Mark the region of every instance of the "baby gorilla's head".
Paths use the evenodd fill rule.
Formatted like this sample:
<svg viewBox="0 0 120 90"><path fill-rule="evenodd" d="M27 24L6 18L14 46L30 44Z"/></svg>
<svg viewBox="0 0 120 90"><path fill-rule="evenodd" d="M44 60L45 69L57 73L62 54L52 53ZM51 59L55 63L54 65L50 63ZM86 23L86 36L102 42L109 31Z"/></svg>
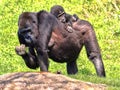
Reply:
<svg viewBox="0 0 120 90"><path fill-rule="evenodd" d="M51 7L51 9L50 13L52 14L62 22L65 23L66 21L66 14L63 7L59 5L53 5L55 6Z"/></svg>

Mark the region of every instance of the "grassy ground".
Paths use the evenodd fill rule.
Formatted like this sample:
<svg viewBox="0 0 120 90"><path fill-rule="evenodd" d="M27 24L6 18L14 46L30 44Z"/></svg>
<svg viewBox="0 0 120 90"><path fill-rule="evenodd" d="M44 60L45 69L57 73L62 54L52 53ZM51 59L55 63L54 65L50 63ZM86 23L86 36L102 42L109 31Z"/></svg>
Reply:
<svg viewBox="0 0 120 90"><path fill-rule="evenodd" d="M62 5L69 14L73 14L75 13L82 19L89 20L87 21L91 22L94 27L98 40L99 44L101 48L102 55L104 64L105 64L106 73L107 77L105 78L101 78L97 77L93 66L91 62L87 59L86 54L84 48L82 51L78 59L78 63L79 71L77 75L71 75L70 77L79 79L80 80L89 81L97 83L103 83L108 85L110 90L120 90L120 53L119 55L120 49L119 50L120 44L120 1L118 0L58 0L60 1L54 0L4 0L0 0L0 74L10 73L11 72L32 71L39 71L39 69L35 70L28 69L25 65L21 57L17 56L14 50L15 46L19 45L17 35L17 31L18 27L17 26L18 18L21 12L28 11L36 11L36 12L43 9L49 11L51 6L55 5L56 4ZM62 64L56 63L51 60L50 61L50 66L49 70L52 72L56 72L58 70L62 70L63 74L67 75L66 72L65 64Z"/></svg>

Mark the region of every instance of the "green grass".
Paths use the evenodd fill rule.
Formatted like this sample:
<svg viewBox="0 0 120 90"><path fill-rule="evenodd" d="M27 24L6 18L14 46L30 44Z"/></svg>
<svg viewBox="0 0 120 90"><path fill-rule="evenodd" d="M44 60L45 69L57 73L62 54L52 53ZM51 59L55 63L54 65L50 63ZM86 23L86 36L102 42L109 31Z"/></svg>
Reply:
<svg viewBox="0 0 120 90"><path fill-rule="evenodd" d="M105 68L107 77L105 78L101 78L97 77L93 65L88 59L85 52L85 49L83 49L77 61L78 63L79 71L77 75L68 75L70 77L75 78L80 80L89 81L96 83L100 83L107 84L109 88L107 89L112 90L120 90L120 39L120 1L118 0L58 0L60 1L54 0L0 0L0 74L15 72L30 71L35 71L33 72L39 71L39 69L35 70L32 70L26 67L22 59L22 58L17 55L16 54L14 50L15 46L19 45L18 39L17 36L17 31L18 27L17 25L19 14L25 11L37 12L43 9L49 11L50 11L50 7L56 4L62 5L69 14L73 14L75 13L82 19L88 20L94 27L101 50L102 55L104 64L105 64ZM50 61L50 66L49 71L54 72L58 71L56 70L61 70L63 74L67 75L65 64L56 63L51 60Z"/></svg>

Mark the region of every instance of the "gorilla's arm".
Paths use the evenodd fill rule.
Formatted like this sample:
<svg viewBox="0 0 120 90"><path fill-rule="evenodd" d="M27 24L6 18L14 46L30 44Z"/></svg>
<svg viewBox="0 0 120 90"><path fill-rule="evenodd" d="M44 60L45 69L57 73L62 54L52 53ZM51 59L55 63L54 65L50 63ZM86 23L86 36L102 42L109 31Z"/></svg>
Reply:
<svg viewBox="0 0 120 90"><path fill-rule="evenodd" d="M85 46L87 53L88 58L92 61L95 67L96 71L99 76L105 76L105 74L103 62L101 57L100 48L97 41L95 33L92 28L89 30L88 37L85 41Z"/></svg>
<svg viewBox="0 0 120 90"><path fill-rule="evenodd" d="M48 47L52 32L53 28L53 23L57 20L53 20L56 19L54 16L49 13L45 11L40 11L39 13L38 11L38 16L39 30L40 35L39 35L38 39L38 43L36 44L38 44L36 48L36 49L38 56L38 60L41 71L48 71L49 64L48 57Z"/></svg>

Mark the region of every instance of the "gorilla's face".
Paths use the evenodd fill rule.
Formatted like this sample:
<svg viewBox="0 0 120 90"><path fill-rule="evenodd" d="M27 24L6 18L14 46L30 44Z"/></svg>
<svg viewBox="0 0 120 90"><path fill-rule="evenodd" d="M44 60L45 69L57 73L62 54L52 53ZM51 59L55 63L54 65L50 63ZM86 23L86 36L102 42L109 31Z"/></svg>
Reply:
<svg viewBox="0 0 120 90"><path fill-rule="evenodd" d="M59 14L58 20L63 23L66 23L66 14L65 13L60 15Z"/></svg>
<svg viewBox="0 0 120 90"><path fill-rule="evenodd" d="M20 43L25 44L27 46L32 46L36 43L38 35L39 35L38 28L38 24L37 17L36 13L26 12L25 12L21 14L19 18L18 26L19 28L18 32L18 36L20 40Z"/></svg>

